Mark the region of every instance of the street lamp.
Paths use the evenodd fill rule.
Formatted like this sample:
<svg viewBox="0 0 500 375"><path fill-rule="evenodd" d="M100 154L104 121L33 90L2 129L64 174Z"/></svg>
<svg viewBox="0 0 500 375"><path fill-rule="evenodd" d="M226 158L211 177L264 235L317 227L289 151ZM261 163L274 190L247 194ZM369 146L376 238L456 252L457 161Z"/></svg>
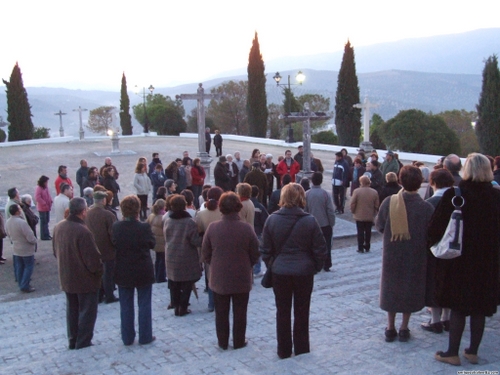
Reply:
<svg viewBox="0 0 500 375"><path fill-rule="evenodd" d="M145 121L144 122L144 133L147 134L149 133L149 120L147 115L146 104L146 99L147 95L152 95L155 88L151 84L148 89L150 92L150 94L146 94L146 89L144 86L143 89L142 94L141 94L137 85L136 85L134 90L137 95L143 98L144 114Z"/></svg>
<svg viewBox="0 0 500 375"><path fill-rule="evenodd" d="M290 81L290 75L288 75L288 79L287 84L280 84L282 77L277 71L273 78L278 86L288 86L288 92L289 96L288 105L288 115L292 112L291 104L292 106L291 93L292 95L291 88L292 85L302 85L305 79L305 75L300 71L296 75L297 84L292 84ZM288 121L288 134L286 138L286 142L291 143L295 142L293 135L293 131L292 124Z"/></svg>

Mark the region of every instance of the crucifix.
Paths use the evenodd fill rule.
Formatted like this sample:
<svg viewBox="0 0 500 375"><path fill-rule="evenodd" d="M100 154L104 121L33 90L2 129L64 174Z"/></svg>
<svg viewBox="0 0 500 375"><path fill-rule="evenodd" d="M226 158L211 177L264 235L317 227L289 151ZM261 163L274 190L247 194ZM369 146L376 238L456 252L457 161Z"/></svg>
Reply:
<svg viewBox="0 0 500 375"><path fill-rule="evenodd" d="M82 111L88 111L88 109L82 109L80 105L78 108L79 109L73 109L73 111L78 112L79 112L79 122L80 128L79 130L80 140L83 140L84 138L84 133L82 121Z"/></svg>
<svg viewBox="0 0 500 375"><path fill-rule="evenodd" d="M60 137L64 137L64 131L62 123L62 116L65 115L66 115L66 113L62 113L61 109L59 112L54 114L54 115L58 115L60 118L60 127L59 129Z"/></svg>
<svg viewBox="0 0 500 375"><path fill-rule="evenodd" d="M198 150L197 156L200 157L202 166L205 168L207 177L211 176L210 175L210 164L212 160L206 151L205 144L205 114L204 99L221 99L223 95L219 94L205 94L204 89L201 82L199 86L196 94L186 94L176 95L176 99L189 100L197 100L197 115L198 137Z"/></svg>
<svg viewBox="0 0 500 375"><path fill-rule="evenodd" d="M369 102L368 98L366 96L363 103L354 104L353 107L363 109L363 131L364 135L363 139L364 139L360 146L360 147L366 151L372 151L373 147L369 139L370 108L375 108L379 105L374 103Z"/></svg>

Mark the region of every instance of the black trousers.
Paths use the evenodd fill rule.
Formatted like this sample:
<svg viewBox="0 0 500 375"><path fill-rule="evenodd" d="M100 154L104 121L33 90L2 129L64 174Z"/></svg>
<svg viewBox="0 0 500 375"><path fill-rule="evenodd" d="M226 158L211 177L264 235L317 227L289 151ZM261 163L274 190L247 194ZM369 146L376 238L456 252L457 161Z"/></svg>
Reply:
<svg viewBox="0 0 500 375"><path fill-rule="evenodd" d="M222 156L222 147L216 146L215 147L216 151L216 155L217 157Z"/></svg>
<svg viewBox="0 0 500 375"><path fill-rule="evenodd" d="M97 316L98 302L98 291L91 293L81 293L77 294L71 293L66 293L67 307L66 306L67 329L69 344L69 349L78 349L90 346Z"/></svg>
<svg viewBox="0 0 500 375"><path fill-rule="evenodd" d="M185 281L179 282L173 281L169 279L168 282L168 287L170 291L171 302L172 306L176 309L181 309L186 310L188 306L191 292L194 281Z"/></svg>
<svg viewBox="0 0 500 375"><path fill-rule="evenodd" d="M243 347L245 342L247 319L247 309L249 298L249 293L245 293L224 295L213 292L214 296L215 318L217 338L219 346L227 348L229 339L230 329L229 317L231 301L232 301L233 317L233 345L235 349Z"/></svg>
<svg viewBox="0 0 500 375"><path fill-rule="evenodd" d="M370 249L371 233L373 222L369 221L356 221L358 248L359 252L364 250L369 251Z"/></svg>
<svg viewBox="0 0 500 375"><path fill-rule="evenodd" d="M333 201L336 208L338 210L342 212L344 211L345 197L345 187L343 186L333 186Z"/></svg>
<svg viewBox="0 0 500 375"><path fill-rule="evenodd" d="M273 288L277 310L276 316L277 322L277 353L280 358L287 358L291 356L293 346L295 355L306 353L310 352L309 339L309 316L311 295L313 287L314 275L297 276L273 274ZM293 330L293 342L292 339L292 329L291 318L292 300L293 302L294 317Z"/></svg>
<svg viewBox="0 0 500 375"><path fill-rule="evenodd" d="M329 270L332 266L332 259L331 255L332 241L333 230L331 226L324 226L326 227L321 227L322 232L324 236L326 242L327 252L327 257L324 263L324 267L323 267L325 270Z"/></svg>

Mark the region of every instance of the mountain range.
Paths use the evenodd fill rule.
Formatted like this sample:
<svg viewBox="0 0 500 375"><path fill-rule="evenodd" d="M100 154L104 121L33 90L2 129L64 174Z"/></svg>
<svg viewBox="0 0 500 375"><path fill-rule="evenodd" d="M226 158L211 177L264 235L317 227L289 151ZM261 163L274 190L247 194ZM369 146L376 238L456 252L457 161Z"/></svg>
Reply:
<svg viewBox="0 0 500 375"><path fill-rule="evenodd" d="M481 89L481 75L485 59L494 54L500 54L500 28L478 30L465 33L404 40L354 48L361 100L368 96L370 102L379 104L371 113L378 113L386 120L394 116L401 110L415 108L434 113L455 109L475 110ZM51 128L51 134L58 134L59 118L53 114L61 110L68 114L62 117L66 135L77 135L79 126L78 113L72 110L80 107L91 110L103 105L119 106L120 94L119 81L116 91L73 90L61 88L27 87L28 98L31 105L34 125ZM318 93L330 99L330 110L334 109L337 78L343 51L333 53L294 57L287 57L266 62L267 90L268 103L280 103L284 99L281 91L272 78L278 69L285 83L289 74L292 82L299 69L307 76L303 85L291 87L295 95ZM207 92L221 83L230 80L247 80L246 66L236 71L225 72L202 83ZM159 88L154 91L171 97L183 93L195 93L198 86L196 82L174 87ZM4 91L0 95L0 113L6 121L6 99ZM141 103L142 98L130 92L131 105ZM184 101L187 114L197 104L193 101ZM140 133L142 128L134 119L134 133ZM89 114L83 114L84 123Z"/></svg>

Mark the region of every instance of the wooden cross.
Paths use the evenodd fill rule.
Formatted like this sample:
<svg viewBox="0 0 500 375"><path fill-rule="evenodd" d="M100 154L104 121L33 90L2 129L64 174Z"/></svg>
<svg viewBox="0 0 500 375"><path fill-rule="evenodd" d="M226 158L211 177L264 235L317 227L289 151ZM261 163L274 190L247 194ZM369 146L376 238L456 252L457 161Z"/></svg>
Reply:
<svg viewBox="0 0 500 375"><path fill-rule="evenodd" d="M54 114L54 115L58 115L60 118L60 126L59 130L61 138L62 137L64 137L64 131L62 123L62 116L65 115L66 115L66 113L62 113L61 109L59 112Z"/></svg>

